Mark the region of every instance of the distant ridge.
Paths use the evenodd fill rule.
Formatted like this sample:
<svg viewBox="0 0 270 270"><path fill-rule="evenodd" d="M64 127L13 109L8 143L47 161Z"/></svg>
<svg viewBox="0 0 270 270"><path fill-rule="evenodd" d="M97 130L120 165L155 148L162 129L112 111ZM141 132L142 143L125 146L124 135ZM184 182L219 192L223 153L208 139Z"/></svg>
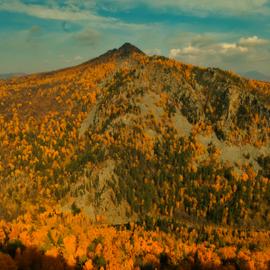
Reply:
<svg viewBox="0 0 270 270"><path fill-rule="evenodd" d="M250 70L252 71L249 71L241 74L245 77L250 78L248 79L253 79L263 81L268 81L269 83L270 79L270 75L268 76L265 74L254 70Z"/></svg>
<svg viewBox="0 0 270 270"><path fill-rule="evenodd" d="M0 74L0 79L9 79L13 77L18 77L26 75L26 73L7 73L3 74Z"/></svg>

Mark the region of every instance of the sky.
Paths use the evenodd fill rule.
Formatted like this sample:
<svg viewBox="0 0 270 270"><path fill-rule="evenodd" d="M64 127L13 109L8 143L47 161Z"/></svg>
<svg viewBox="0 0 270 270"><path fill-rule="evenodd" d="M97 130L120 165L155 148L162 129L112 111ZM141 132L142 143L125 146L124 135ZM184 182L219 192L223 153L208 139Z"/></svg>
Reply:
<svg viewBox="0 0 270 270"><path fill-rule="evenodd" d="M195 65L216 67L241 73L256 71L270 76L270 0L108 0L0 0L0 73L29 73L53 70L81 63L101 54L110 49L119 47L126 42L130 42L147 53L162 55Z"/></svg>

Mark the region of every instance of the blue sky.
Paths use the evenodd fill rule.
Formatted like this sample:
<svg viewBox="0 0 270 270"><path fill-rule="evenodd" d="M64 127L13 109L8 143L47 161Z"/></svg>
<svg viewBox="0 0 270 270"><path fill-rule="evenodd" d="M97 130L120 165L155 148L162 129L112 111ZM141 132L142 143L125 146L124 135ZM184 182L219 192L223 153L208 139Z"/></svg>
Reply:
<svg viewBox="0 0 270 270"><path fill-rule="evenodd" d="M244 73L252 69L270 76L270 0L147 0L4 0L0 0L0 73L21 72L27 73L51 70L73 65L86 61L110 49L121 46L125 42L131 42L149 54L158 54L177 59L184 62L202 66L213 66Z"/></svg>

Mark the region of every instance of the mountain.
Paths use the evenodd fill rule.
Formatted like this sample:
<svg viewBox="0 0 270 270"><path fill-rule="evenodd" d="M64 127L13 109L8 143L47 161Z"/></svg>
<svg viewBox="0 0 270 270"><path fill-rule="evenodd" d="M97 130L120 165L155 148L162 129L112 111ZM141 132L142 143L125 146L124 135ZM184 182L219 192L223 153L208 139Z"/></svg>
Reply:
<svg viewBox="0 0 270 270"><path fill-rule="evenodd" d="M269 75L267 76L266 74L256 71L249 71L245 73L243 73L243 77L244 76L248 78L262 81L268 81L268 82L270 81L270 77Z"/></svg>
<svg viewBox="0 0 270 270"><path fill-rule="evenodd" d="M131 44L124 44L121 48L112 50L97 58L77 66L58 71L21 77L1 82L1 153L2 179L5 179L1 194L1 215L10 218L25 208L14 200L18 197L35 204L51 198L61 202L62 207L69 207L71 201L87 211L90 216L104 215L110 223L118 223L144 216L165 216L182 211L193 217L220 222L226 218L227 223L243 222L248 224L254 222L254 206L251 197L235 198L231 190L244 173L249 180L243 185L250 185L251 178L262 177L257 173L264 170L258 158L269 157L270 84L247 80L237 75L217 69L195 67L157 56L149 57ZM222 185L229 186L224 204L220 206L218 201L209 208L209 195L215 192L216 179L220 179ZM239 201L244 199L249 202L244 211L238 208ZM237 215L226 212L230 204L230 211L237 211ZM261 202L266 210L269 205L265 205L264 194ZM266 221L261 213L260 223ZM203 191L208 185L213 187L207 191ZM245 212L247 220L241 220ZM194 208L198 203L199 209Z"/></svg>
<svg viewBox="0 0 270 270"><path fill-rule="evenodd" d="M24 73L7 73L3 74L0 74L0 79L9 79L15 77L23 76L27 74Z"/></svg>
<svg viewBox="0 0 270 270"><path fill-rule="evenodd" d="M134 224L141 224L148 230L159 228L167 233L172 232L180 237L177 248L165 241L171 237L164 235L167 254L162 254L161 241L151 248L160 256L160 262L176 264L173 253L178 248L184 249L182 263L196 267L182 269L223 269L216 265L231 265L231 269L253 269L243 267L250 257L258 263L262 261L267 266L266 250L269 246L270 199L270 83L246 79L236 74L215 68L203 68L182 63L159 56L148 56L131 44L127 43L118 49L114 49L96 58L77 66L50 72L30 75L0 82L0 217L11 222L6 225L6 235L18 224L28 236L25 241L34 240L32 232L37 230L44 248L57 255L56 247L63 248L63 240L55 229L60 226L61 232L85 235L89 222L96 224L107 224L115 228L123 224L129 228ZM111 228L101 240L95 229L90 228L97 239L88 250L88 257L99 247L115 241L119 248L122 244L108 237L115 232ZM198 244L205 242L207 247L228 248L234 245L233 249L210 250L217 257L212 257ZM141 231L125 238L132 247L141 236ZM97 268L105 265L101 257L90 257ZM73 253L72 243L79 239L69 236L66 246L70 248L68 254ZM145 265L142 255L137 255L135 265ZM207 268L202 258L211 258ZM168 252L172 258L172 262L166 257ZM80 211L88 218L79 216ZM192 245L198 245L194 251ZM259 267L254 269L268 269Z"/></svg>

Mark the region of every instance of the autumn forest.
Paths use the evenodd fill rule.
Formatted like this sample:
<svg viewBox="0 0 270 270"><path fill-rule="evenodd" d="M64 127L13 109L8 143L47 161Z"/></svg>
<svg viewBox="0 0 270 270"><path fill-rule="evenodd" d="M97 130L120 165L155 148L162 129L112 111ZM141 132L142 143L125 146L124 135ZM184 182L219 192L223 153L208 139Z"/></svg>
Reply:
<svg viewBox="0 0 270 270"><path fill-rule="evenodd" d="M138 269L171 269L270 270L270 83L244 78L230 71L189 65L160 56L149 56L131 44L126 43L118 49L114 49L83 64L60 70L23 76L0 80L0 270Z"/></svg>

